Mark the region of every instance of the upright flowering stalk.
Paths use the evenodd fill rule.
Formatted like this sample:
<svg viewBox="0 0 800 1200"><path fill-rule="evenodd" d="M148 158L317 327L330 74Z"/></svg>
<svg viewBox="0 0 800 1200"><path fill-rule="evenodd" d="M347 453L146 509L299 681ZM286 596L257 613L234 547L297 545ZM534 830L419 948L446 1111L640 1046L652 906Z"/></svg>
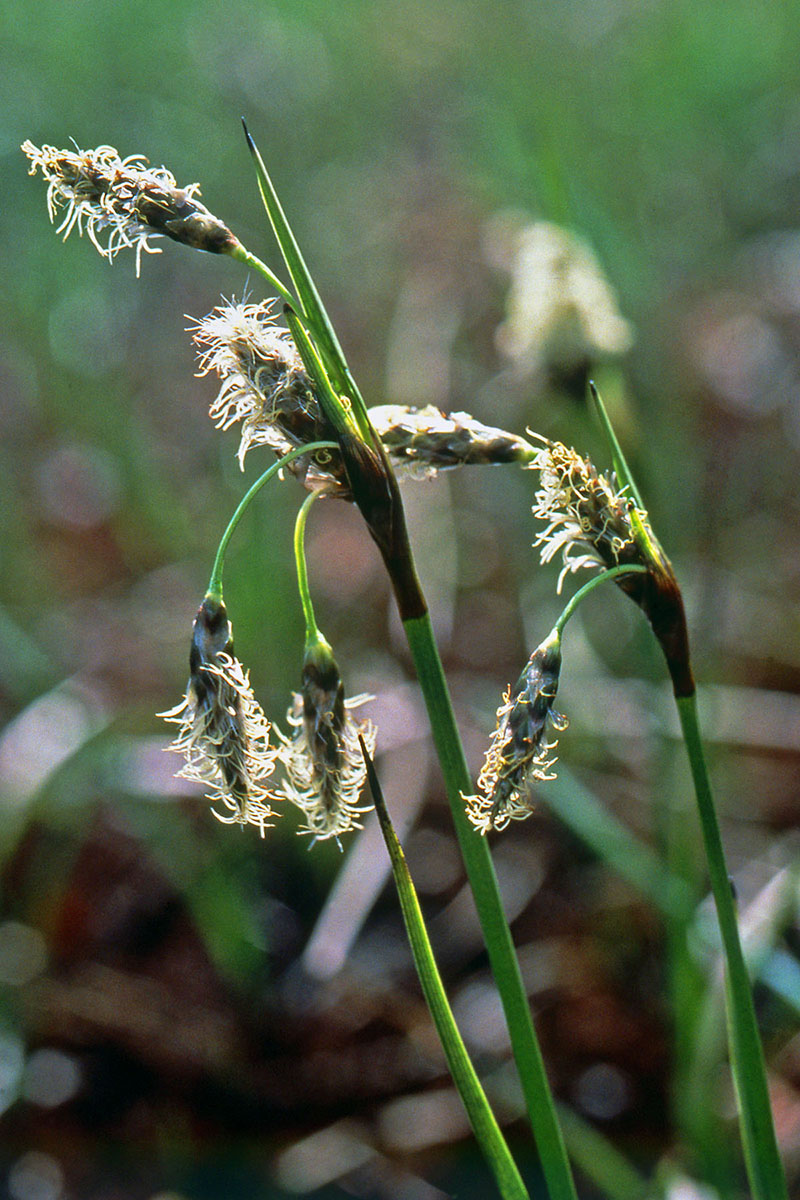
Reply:
<svg viewBox="0 0 800 1200"><path fill-rule="evenodd" d="M184 756L186 761L178 775L209 787L208 798L223 808L213 808L214 815L222 822L256 826L262 836L275 814L269 801L275 797L266 784L274 770L277 751L269 745L270 724L253 696L247 673L234 655L231 625L222 598L209 592L205 597L195 618L190 655L190 677L185 696L176 707L160 715L180 728L170 749Z"/></svg>
<svg viewBox="0 0 800 1200"><path fill-rule="evenodd" d="M599 566L605 576L615 575L618 586L642 608L662 648L671 678L690 765L725 959L730 1057L740 1111L740 1123L745 1161L754 1200L787 1200L787 1185L778 1149L767 1084L765 1063L717 816L701 738L684 606L675 573L654 534L597 391L592 387L593 399L610 444L618 472L625 480L626 488L619 491L613 477L600 476L591 463L563 445L540 439L543 444L530 465L540 471L541 483L533 513L547 523L537 540L543 562L562 552L563 575L586 566ZM589 587L588 583L567 607L561 619Z"/></svg>
<svg viewBox="0 0 800 1200"><path fill-rule="evenodd" d="M508 688L497 711L497 724L479 776L477 794L465 798L468 818L480 833L503 829L512 820L525 819L533 810L531 791L533 783L556 778L552 770L557 739L552 733L559 733L567 727L567 718L554 709L561 665L561 634L556 628L532 654L513 691Z"/></svg>
<svg viewBox="0 0 800 1200"><path fill-rule="evenodd" d="M216 373L222 384L209 412L219 428L226 429L242 421L238 459L243 469L246 452L254 445L267 445L280 456L299 446L336 437L334 429L324 413L312 382L289 332L277 325L270 312L274 302L248 303L225 302L196 323L192 336L200 351L200 374ZM328 450L296 459L289 469L309 488L349 494L348 484L340 456Z"/></svg>
<svg viewBox="0 0 800 1200"><path fill-rule="evenodd" d="M47 207L52 222L63 212L58 231L66 237L76 228L80 236L85 231L99 252L110 261L124 248L135 248L137 276L140 270L142 252L159 253L150 243L152 237L165 236L194 248L214 253L232 253L241 246L234 234L197 199L200 189L196 182L181 189L167 168L151 168L143 156L135 155L122 159L112 146L101 146L92 150L64 150L46 145L39 148L27 140L21 147L31 161L30 174L40 169L48 185ZM105 244L100 241L100 235L108 232Z"/></svg>
<svg viewBox="0 0 800 1200"><path fill-rule="evenodd" d="M560 553L563 565L558 584L559 591L566 575L588 567L608 571L618 567L639 567L638 571L618 574L616 584L644 611L663 649L677 697L694 694L694 682L690 662L687 627L682 597L672 566L655 537L646 513L625 489L620 489L613 474L607 476L598 472L591 461L561 443L539 438L541 445L528 465L540 472L540 483L532 513L546 524L533 543L540 548L541 562L547 563Z"/></svg>

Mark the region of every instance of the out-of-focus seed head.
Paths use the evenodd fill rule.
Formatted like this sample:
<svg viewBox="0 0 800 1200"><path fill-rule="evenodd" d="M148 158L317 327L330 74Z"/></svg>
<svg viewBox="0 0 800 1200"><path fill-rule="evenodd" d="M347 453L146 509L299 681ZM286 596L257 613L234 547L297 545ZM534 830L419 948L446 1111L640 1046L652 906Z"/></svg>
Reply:
<svg viewBox="0 0 800 1200"><path fill-rule="evenodd" d="M226 429L242 421L238 458L243 469L246 452L254 445L268 445L279 457L300 446L319 440L336 440L335 432L324 415L313 386L289 332L278 326L270 315L273 300L253 304L230 302L221 304L193 327L193 338L200 351L200 375L215 372L223 382L209 412L219 428ZM310 489L347 493L347 480L339 453L325 450L296 459L288 468Z"/></svg>
<svg viewBox="0 0 800 1200"><path fill-rule="evenodd" d="M101 146L93 150L62 150L46 145L40 148L27 141L21 147L31 162L30 175L40 169L48 185L47 204L51 222L64 212L57 231L66 237L75 228L81 236L85 231L101 255L110 261L125 247L136 249L136 274L139 276L142 252L159 253L159 249L150 244L150 239L162 235L195 248L213 253L229 253L240 244L232 232L197 199L200 189L197 183L179 189L172 174L164 168L151 168L142 156L134 155L122 160L112 146ZM99 236L106 232L107 240L102 244Z"/></svg>
<svg viewBox="0 0 800 1200"><path fill-rule="evenodd" d="M464 797L468 818L480 833L503 829L512 820L524 819L533 812L532 787L535 782L555 779L552 768L556 760L553 754L557 741L550 731L561 732L567 727L567 719L554 709L561 665L560 637L554 633L535 650L514 689L507 689L497 713L496 726L479 776L477 794Z"/></svg>
<svg viewBox="0 0 800 1200"><path fill-rule="evenodd" d="M535 435L542 444L529 466L540 472L540 486L533 509L533 515L547 523L533 544L540 548L541 563L549 562L561 551L563 566L558 582L559 593L566 575L587 567L607 568L624 565L648 565L637 542L631 518L633 503L617 486L613 475L608 476L598 473L591 461L561 443L553 442ZM647 514L638 513L643 521Z"/></svg>
<svg viewBox="0 0 800 1200"><path fill-rule="evenodd" d="M370 720L355 721L350 712L371 698L363 695L347 700L338 667L328 644L319 641L305 655L301 693L295 693L287 719L294 732L291 738L286 738L279 752L287 777L284 784L284 795L302 811L306 823L301 832L311 833L316 841L335 838L361 826L360 818L372 805L359 803L366 778L366 768L359 743L360 734L370 754L374 753L377 730Z"/></svg>
<svg viewBox="0 0 800 1200"><path fill-rule="evenodd" d="M498 464L529 461L532 451L530 444L523 438L500 429L483 425L466 412L444 413L433 405L419 408L385 404L369 410L370 419L388 454L391 462L400 475L405 474L412 478L432 477L440 470L471 464Z"/></svg>
<svg viewBox="0 0 800 1200"><path fill-rule="evenodd" d="M520 223L503 213L493 219L486 242L492 259L510 274L510 286L506 302L506 318L497 331L497 341L518 375L557 386L584 398L587 376L598 363L625 353L633 342L631 326L620 314L617 298L592 247L568 229L549 222Z"/></svg>
<svg viewBox="0 0 800 1200"><path fill-rule="evenodd" d="M195 618L190 656L190 677L185 697L175 708L159 715L179 726L179 732L169 749L184 756L187 762L177 775L209 787L208 799L223 806L223 812L213 808L214 815L225 823L252 824L258 828L262 836L276 814L269 803L274 797L265 783L273 773L277 751L269 745L270 724L253 695L247 674L233 653L232 631L224 604L218 598L207 595Z"/></svg>

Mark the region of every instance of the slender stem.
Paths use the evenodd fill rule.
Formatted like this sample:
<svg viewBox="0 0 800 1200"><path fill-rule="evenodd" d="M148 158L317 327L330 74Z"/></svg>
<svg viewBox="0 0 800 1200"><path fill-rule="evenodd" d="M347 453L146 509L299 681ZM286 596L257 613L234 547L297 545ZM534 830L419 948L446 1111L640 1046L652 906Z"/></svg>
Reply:
<svg viewBox="0 0 800 1200"><path fill-rule="evenodd" d="M636 573L647 573L647 567L634 564L607 569L595 576L582 586L568 602L557 621L553 630L560 638L567 623L574 614L581 602L597 587L609 580L625 575Z"/></svg>
<svg viewBox="0 0 800 1200"><path fill-rule="evenodd" d="M379 823L388 851L409 942L424 995L442 1044L452 1076L467 1113L476 1138L494 1174L502 1197L529 1200L529 1196L473 1066L450 1007L430 942L416 891L399 841L393 828L374 767L362 739L361 744Z"/></svg>
<svg viewBox="0 0 800 1200"><path fill-rule="evenodd" d="M251 501L264 485L283 468L299 457L311 454L320 449L338 449L337 442L320 441L310 443L292 450L267 469L254 483L245 494L232 516L220 542L215 558L208 588L210 594L221 597L222 593L222 579L225 553L231 537Z"/></svg>
<svg viewBox="0 0 800 1200"><path fill-rule="evenodd" d="M477 835L467 819L462 796L471 790L471 780L428 613L403 622L430 719L435 746L442 768L457 835L484 936L494 977L501 997L527 1107L551 1200L578 1200L530 1010L486 839Z"/></svg>
<svg viewBox="0 0 800 1200"><path fill-rule="evenodd" d="M740 939L733 897L700 734L695 694L676 699L695 789L711 884L716 906L726 963L726 993L732 1066L740 1108L740 1118L747 1171L755 1200L785 1200L788 1194L771 1112L764 1057L756 1019L751 988Z"/></svg>
<svg viewBox="0 0 800 1200"><path fill-rule="evenodd" d="M270 285L285 302L302 311L302 307L293 295L267 265L238 241L236 246L230 252L230 257L255 270L265 278Z"/></svg>
<svg viewBox="0 0 800 1200"><path fill-rule="evenodd" d="M294 549L299 593L306 627L306 648L320 641L321 635L316 622L308 581L307 566L304 545L306 520L310 509L321 493L311 492L304 501L297 515L294 534Z"/></svg>

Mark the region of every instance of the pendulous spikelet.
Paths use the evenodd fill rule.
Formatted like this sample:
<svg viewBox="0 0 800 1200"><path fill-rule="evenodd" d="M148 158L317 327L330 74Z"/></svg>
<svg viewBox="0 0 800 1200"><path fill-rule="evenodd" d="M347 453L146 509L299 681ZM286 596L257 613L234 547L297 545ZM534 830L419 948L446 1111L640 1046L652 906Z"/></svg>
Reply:
<svg viewBox="0 0 800 1200"><path fill-rule="evenodd" d="M301 694L295 693L287 718L294 731L291 739L287 738L278 752L287 775L283 785L284 795L303 812L306 823L305 830L320 840L335 838L361 826L360 818L372 805L359 803L366 778L366 767L359 743L361 735L370 755L374 753L377 728L368 720L355 721L350 712L371 697L361 696L346 700L339 670L329 646L322 640L307 650L304 663Z"/></svg>
<svg viewBox="0 0 800 1200"><path fill-rule="evenodd" d="M181 189L167 168L151 168L143 156L135 155L122 159L112 146L101 146L91 150L67 150L45 145L40 148L28 140L20 147L30 160L30 175L40 169L48 185L47 200L48 211L52 222L64 212L57 230L66 237L76 228L80 236L85 232L102 256L111 261L122 248L135 248L137 277L140 271L142 252L158 253L159 249L150 244L150 238L164 236L210 253L229 253L240 245L234 234L197 199L200 190L197 182ZM99 238L105 232L108 236L104 245Z"/></svg>
<svg viewBox="0 0 800 1200"><path fill-rule="evenodd" d="M584 396L587 375L594 364L623 355L633 343L633 330L619 312L617 298L592 247L570 230L543 220L518 226L510 214L498 214L490 227L488 240L491 257L511 275L504 321L497 331L498 345L510 360L517 375L539 383L552 384Z"/></svg>
<svg viewBox="0 0 800 1200"><path fill-rule="evenodd" d="M275 814L269 802L274 797L266 783L273 772L278 751L269 745L270 724L253 695L247 674L233 653L232 631L224 604L217 597L206 595L194 622L190 662L190 677L185 697L176 707L158 715L179 726L179 732L169 749L184 756L187 761L178 775L209 787L208 799L223 806L224 811L213 809L214 815L223 822L257 826L262 836Z"/></svg>
<svg viewBox="0 0 800 1200"><path fill-rule="evenodd" d="M497 709L497 723L479 776L477 794L464 797L468 819L480 833L503 829L512 820L525 819L533 810L531 789L534 783L555 778L552 768L556 760L553 754L558 740L550 734L563 731L567 726L567 719L553 708L558 686L561 663L560 636L555 632L534 651L513 692L509 687L503 697L503 704Z"/></svg>

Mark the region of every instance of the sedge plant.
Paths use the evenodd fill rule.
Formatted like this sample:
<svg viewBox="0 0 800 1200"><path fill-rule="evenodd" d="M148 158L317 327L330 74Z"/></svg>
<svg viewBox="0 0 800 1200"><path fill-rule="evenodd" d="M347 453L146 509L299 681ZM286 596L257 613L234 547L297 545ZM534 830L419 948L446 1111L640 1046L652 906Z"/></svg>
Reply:
<svg viewBox="0 0 800 1200"><path fill-rule="evenodd" d="M221 381L210 415L221 429L240 426L239 464L251 450L265 446L277 459L245 494L222 537L192 631L189 682L182 702L162 715L179 727L172 748L185 759L181 774L204 785L218 819L266 831L290 806L299 810L303 834L342 843L359 827L372 795L389 854L414 960L455 1084L502 1197L525 1197L527 1191L454 1021L430 946L416 892L380 790L374 724L352 714L368 698L347 696L335 653L317 625L305 564L304 531L314 504L340 500L357 506L387 570L426 706L457 836L510 1035L512 1051L550 1200L578 1200L561 1121L555 1106L494 869L487 834L531 815L534 789L554 778L556 740L568 722L555 706L566 626L586 597L611 582L640 607L665 655L687 749L725 957L729 1043L746 1167L754 1200L779 1200L787 1194L769 1105L764 1060L702 744L682 595L596 391L594 404L608 441L616 474L604 474L572 448L532 434L525 438L481 423L466 413L445 414L434 408L366 407L260 154L245 129L262 199L289 277L286 284L200 202L197 184L181 189L167 169L152 170L140 156L121 159L110 146L84 152L23 144L32 168L46 179L48 210L63 234L84 233L109 260L126 248L135 250L137 270L159 236L233 259L262 277L275 300L224 302L192 329L202 369ZM572 598L499 705L495 730L475 785L470 775L408 535L397 477L484 463L518 465L539 475L532 513L542 523L536 541L543 566L561 560L557 591L574 574L588 569L594 575ZM222 586L225 551L242 515L267 482L288 473L308 492L296 522L294 544L305 637L299 692L293 693L284 734L262 712L235 649ZM631 1194L638 1177L625 1170L618 1194Z"/></svg>

